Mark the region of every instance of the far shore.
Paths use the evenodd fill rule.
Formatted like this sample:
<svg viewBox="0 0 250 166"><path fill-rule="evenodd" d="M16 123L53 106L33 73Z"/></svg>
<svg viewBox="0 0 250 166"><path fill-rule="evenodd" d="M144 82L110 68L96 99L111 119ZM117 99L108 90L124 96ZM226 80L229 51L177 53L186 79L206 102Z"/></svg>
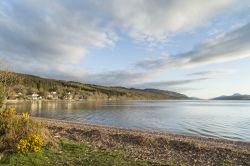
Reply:
<svg viewBox="0 0 250 166"><path fill-rule="evenodd" d="M221 139L208 138L193 136L187 136L174 134L163 132L150 132L142 130L114 127L90 124L88 124L43 118L33 117L33 119L41 122L53 134L55 138L67 138L74 141L81 142L88 142L94 147L100 149L121 150L128 156L137 159L152 161L152 165L159 165L156 163L171 163L178 164L183 163L186 165L222 165L222 163L230 163L238 165L250 165L250 142L246 142L232 141Z"/></svg>
<svg viewBox="0 0 250 166"><path fill-rule="evenodd" d="M18 99L16 100L6 100L6 103L13 104L28 102L78 102L93 101L114 101L116 100L106 99L74 99L70 100L58 99L51 99L53 100L47 99L39 99L35 100L25 99L26 100L22 99ZM124 99L119 99L122 100Z"/></svg>
<svg viewBox="0 0 250 166"><path fill-rule="evenodd" d="M6 100L5 104L6 103L13 103L11 104L26 102L38 102L40 101L45 102L43 101L48 102L73 102L90 101L129 101L129 100L133 101L150 100L160 100L158 99L73 99L69 100L63 99L39 99L35 100L27 99L15 99L11 100ZM168 101L175 100L193 100L191 99L161 99L164 100Z"/></svg>

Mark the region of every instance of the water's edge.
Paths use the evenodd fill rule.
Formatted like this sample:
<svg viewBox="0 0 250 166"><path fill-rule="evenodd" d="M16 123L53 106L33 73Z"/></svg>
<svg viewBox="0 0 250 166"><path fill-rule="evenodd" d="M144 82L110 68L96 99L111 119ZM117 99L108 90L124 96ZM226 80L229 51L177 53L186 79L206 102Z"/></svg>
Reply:
<svg viewBox="0 0 250 166"><path fill-rule="evenodd" d="M244 101L193 101L186 100L180 101L173 100L164 101L160 100L158 101L146 100L134 101L79 101L67 102L63 101L57 102L53 101L43 102L39 101L35 102L23 102L10 104L10 106L15 106L19 112L29 112L32 116L50 118L77 122L111 126L138 129L149 131L167 132L186 135L193 135L207 137L220 138L241 141L250 141L250 102Z"/></svg>

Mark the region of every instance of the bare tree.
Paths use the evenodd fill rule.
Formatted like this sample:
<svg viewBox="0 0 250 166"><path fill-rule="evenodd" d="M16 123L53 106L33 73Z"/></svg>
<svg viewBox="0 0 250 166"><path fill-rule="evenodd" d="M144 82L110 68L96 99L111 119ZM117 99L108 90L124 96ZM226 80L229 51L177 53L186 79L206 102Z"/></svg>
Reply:
<svg viewBox="0 0 250 166"><path fill-rule="evenodd" d="M11 70L11 68L9 64L5 61L1 59L0 60L0 108L4 103L5 99L10 95L11 90L13 87L14 86L19 84L21 80L19 76Z"/></svg>

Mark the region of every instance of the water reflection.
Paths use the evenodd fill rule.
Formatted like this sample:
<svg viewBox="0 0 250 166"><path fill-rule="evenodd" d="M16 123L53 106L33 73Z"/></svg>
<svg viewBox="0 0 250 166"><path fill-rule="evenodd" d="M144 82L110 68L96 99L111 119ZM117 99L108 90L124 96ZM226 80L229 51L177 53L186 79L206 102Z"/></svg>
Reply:
<svg viewBox="0 0 250 166"><path fill-rule="evenodd" d="M43 102L41 101L35 101L33 102L26 102L11 104L10 105L15 106L19 112L29 112L32 116L45 117L75 121L86 122L109 125L124 127L145 129L147 130L168 131L183 134L216 137L237 140L250 141L250 102L246 101L90 101L74 102L52 101Z"/></svg>

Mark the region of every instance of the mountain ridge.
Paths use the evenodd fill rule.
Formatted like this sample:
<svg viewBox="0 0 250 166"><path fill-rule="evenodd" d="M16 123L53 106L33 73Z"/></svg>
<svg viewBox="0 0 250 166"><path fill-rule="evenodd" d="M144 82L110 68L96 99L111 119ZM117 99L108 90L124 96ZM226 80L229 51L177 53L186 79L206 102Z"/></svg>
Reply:
<svg viewBox="0 0 250 166"><path fill-rule="evenodd" d="M227 96L225 95L213 98L210 100L250 100L250 95L244 94L234 93L236 94L230 95L232 96Z"/></svg>

